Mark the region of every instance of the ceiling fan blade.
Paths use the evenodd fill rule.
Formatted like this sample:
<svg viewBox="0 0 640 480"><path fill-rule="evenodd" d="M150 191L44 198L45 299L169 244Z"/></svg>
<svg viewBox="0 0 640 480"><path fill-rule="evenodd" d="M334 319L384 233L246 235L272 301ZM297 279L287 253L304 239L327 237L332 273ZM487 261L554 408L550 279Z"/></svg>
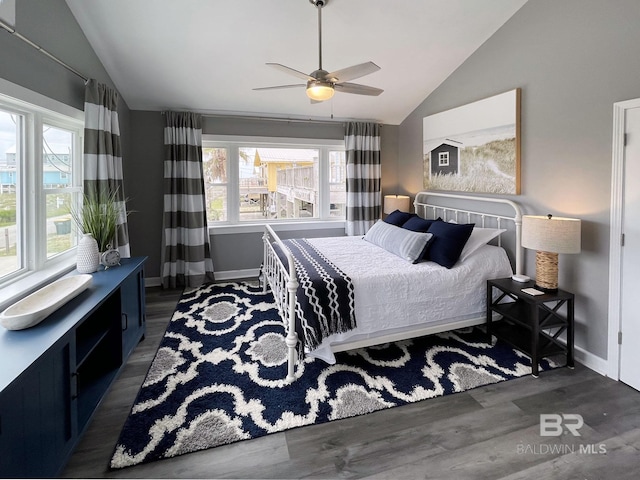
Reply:
<svg viewBox="0 0 640 480"><path fill-rule="evenodd" d="M335 83L336 82L342 83L348 81L373 73L381 69L379 66L372 62L366 62L364 63L345 68L326 74L325 79Z"/></svg>
<svg viewBox="0 0 640 480"><path fill-rule="evenodd" d="M375 96L380 95L384 90L377 88L364 85L357 84L351 83L337 83L333 86L337 91L345 93L364 95Z"/></svg>
<svg viewBox="0 0 640 480"><path fill-rule="evenodd" d="M306 84L291 84L289 85L285 85L273 86L265 87L253 88L253 90L269 90L280 89L293 88L306 87Z"/></svg>
<svg viewBox="0 0 640 480"><path fill-rule="evenodd" d="M267 63L267 65L274 67L284 72L302 79L307 80L316 80L309 75L281 64L277 63Z"/></svg>

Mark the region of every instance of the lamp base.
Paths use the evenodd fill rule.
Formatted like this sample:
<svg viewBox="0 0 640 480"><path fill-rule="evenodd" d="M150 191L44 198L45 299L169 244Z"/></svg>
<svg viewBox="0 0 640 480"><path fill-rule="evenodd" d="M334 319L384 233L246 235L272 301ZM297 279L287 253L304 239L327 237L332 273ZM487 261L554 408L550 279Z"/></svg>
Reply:
<svg viewBox="0 0 640 480"><path fill-rule="evenodd" d="M558 292L558 288L547 288L537 284L538 283L534 283L534 288L541 291L545 293L556 293Z"/></svg>
<svg viewBox="0 0 640 480"><path fill-rule="evenodd" d="M558 254L549 252L537 251L536 254L536 277L535 286L536 288L546 292L557 292L558 288Z"/></svg>

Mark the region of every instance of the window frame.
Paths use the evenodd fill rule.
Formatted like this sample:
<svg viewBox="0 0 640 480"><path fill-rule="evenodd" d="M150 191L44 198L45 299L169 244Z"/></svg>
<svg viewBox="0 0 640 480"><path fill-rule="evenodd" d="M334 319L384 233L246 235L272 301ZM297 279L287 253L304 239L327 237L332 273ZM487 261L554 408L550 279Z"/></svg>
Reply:
<svg viewBox="0 0 640 480"><path fill-rule="evenodd" d="M438 158L439 162L438 166L441 167L449 166L450 162L450 155L448 151L443 151L445 152L439 152L439 156Z"/></svg>
<svg viewBox="0 0 640 480"><path fill-rule="evenodd" d="M23 116L24 122L21 143L25 153L15 160L21 162L17 169L19 178L16 193L20 207L17 213L25 224L17 238L20 243L22 257L19 269L7 275L0 280L0 310L32 291L75 268L76 251L75 246L63 252L47 257L46 222L46 194L52 192L43 185L42 133L44 125L73 131L74 137L74 152L71 185L66 191L82 194L83 143L84 129L84 112L75 108L0 78L0 107L4 110L10 111Z"/></svg>
<svg viewBox="0 0 640 480"><path fill-rule="evenodd" d="M228 205L227 220L208 224L209 233L241 233L262 231L265 224L270 224L277 230L338 228L345 225L345 218L330 217L330 206L328 200L330 193L330 170L329 151L345 151L344 139L323 139L243 136L203 134L202 139L203 148L227 148L227 199ZM242 147L285 148L294 148L315 149L319 150L319 195L321 200L318 208L319 216L311 218L293 218L270 220L239 220L239 165L233 160L239 158L238 150Z"/></svg>

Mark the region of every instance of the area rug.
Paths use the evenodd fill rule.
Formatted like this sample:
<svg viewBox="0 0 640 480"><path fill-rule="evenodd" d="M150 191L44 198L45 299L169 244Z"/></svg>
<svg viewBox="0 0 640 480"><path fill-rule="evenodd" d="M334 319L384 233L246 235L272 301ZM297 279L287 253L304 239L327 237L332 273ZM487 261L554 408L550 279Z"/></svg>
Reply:
<svg viewBox="0 0 640 480"><path fill-rule="evenodd" d="M183 294L120 435L110 465L114 469L162 459L308 425L327 422L420 401L530 374L530 359L501 342L489 345L480 329L470 328L336 354L336 364L330 365L321 360L307 358L297 369L298 380L290 384L286 384L286 358L285 331L272 295L263 294L258 284L242 283L210 284ZM544 361L540 370L552 368L553 364Z"/></svg>

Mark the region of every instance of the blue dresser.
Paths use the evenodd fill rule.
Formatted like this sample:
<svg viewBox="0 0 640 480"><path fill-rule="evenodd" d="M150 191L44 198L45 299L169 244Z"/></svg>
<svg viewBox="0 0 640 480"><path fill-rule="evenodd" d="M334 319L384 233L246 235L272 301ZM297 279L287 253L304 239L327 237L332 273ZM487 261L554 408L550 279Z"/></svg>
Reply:
<svg viewBox="0 0 640 480"><path fill-rule="evenodd" d="M0 330L0 477L20 478L29 477L54 477L60 474L99 404L131 353L145 333L144 265L146 257L122 259L121 265L93 273L93 280L90 287L34 327L17 331Z"/></svg>

